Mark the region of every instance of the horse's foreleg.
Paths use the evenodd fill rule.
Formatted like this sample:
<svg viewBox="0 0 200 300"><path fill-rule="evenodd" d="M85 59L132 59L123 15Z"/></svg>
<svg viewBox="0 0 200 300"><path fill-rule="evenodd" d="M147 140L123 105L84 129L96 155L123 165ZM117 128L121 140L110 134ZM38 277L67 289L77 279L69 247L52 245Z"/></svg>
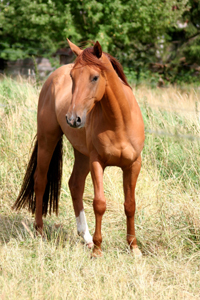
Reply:
<svg viewBox="0 0 200 300"><path fill-rule="evenodd" d="M83 195L85 183L85 180L89 172L89 158L85 156L76 150L74 148L74 154L75 160L73 169L69 182L69 186L73 202L77 225L77 230L79 235L82 236L85 242L90 249L93 245L93 243L92 238L89 232L83 205Z"/></svg>
<svg viewBox="0 0 200 300"><path fill-rule="evenodd" d="M134 222L135 210L135 189L137 180L141 167L141 157L139 157L133 164L131 167L123 170L123 183L125 198L124 209L125 207L125 212L127 219L127 241L130 247L132 252L137 256L141 256L142 255L137 245L137 242L135 234L135 226Z"/></svg>
<svg viewBox="0 0 200 300"><path fill-rule="evenodd" d="M93 257L100 256L102 255L101 246L102 241L101 226L103 214L105 213L106 207L106 200L104 195L103 184L103 172L104 170L101 164L98 160L94 159L93 159L90 164L91 168L91 172L94 188L94 196L93 205L95 216L95 232L93 238L94 246L92 255Z"/></svg>

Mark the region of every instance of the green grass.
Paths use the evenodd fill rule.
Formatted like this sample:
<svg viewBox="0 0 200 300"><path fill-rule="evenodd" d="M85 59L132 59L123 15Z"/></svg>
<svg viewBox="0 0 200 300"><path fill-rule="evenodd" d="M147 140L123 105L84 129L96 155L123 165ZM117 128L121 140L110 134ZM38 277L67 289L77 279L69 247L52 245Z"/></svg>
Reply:
<svg viewBox="0 0 200 300"><path fill-rule="evenodd" d="M200 299L200 293L200 166L200 121L195 107L199 105L200 93L195 89L181 90L177 88L157 89L150 89L143 86L133 90L140 105L145 122L146 140L143 155L143 163L137 186L136 234L143 257L137 260L130 253L126 243L126 219L124 213L123 202L122 171L115 167L106 169L104 177L104 189L107 202L107 208L102 225L104 257L94 260L90 260L90 252L77 234L74 214L67 182L73 166L73 154L71 146L65 138L64 149L64 164L62 188L59 211L59 216L49 216L44 220L46 241L35 235L33 224L34 218L25 210L14 212L10 209L18 194L30 154L32 141L36 132L37 104L39 91L35 83L24 80L15 81L5 77L0 83L0 228L0 299L46 299L147 299ZM84 203L90 232L94 233L94 217L92 205L93 188L90 176L88 176L84 196Z"/></svg>

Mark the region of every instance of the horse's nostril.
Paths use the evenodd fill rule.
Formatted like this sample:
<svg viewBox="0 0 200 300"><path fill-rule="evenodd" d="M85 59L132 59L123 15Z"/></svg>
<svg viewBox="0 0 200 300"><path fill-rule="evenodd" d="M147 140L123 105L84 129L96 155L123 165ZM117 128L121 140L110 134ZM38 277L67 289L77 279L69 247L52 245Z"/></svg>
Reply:
<svg viewBox="0 0 200 300"><path fill-rule="evenodd" d="M78 117L76 119L76 124L79 125L81 124L81 119L82 118Z"/></svg>
<svg viewBox="0 0 200 300"><path fill-rule="evenodd" d="M72 122L71 118L69 118L66 114L66 120L69 125L71 125L71 120Z"/></svg>

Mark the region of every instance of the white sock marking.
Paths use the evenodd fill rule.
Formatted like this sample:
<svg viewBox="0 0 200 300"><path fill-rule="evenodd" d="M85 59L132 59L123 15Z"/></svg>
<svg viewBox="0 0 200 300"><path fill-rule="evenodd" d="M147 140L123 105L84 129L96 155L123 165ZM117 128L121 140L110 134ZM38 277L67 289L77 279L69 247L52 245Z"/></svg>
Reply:
<svg viewBox="0 0 200 300"><path fill-rule="evenodd" d="M81 211L78 217L76 217L77 227L78 234L83 237L83 238L87 245L88 244L93 243L93 241L92 237L89 232L87 223L85 214L84 210L81 210Z"/></svg>

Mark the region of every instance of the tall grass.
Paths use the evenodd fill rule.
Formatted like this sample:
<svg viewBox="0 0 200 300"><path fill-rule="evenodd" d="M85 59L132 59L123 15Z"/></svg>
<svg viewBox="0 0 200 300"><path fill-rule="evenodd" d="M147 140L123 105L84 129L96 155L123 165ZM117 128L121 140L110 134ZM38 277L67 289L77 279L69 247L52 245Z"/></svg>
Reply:
<svg viewBox="0 0 200 300"><path fill-rule="evenodd" d="M36 235L33 226L33 218L24 210L17 213L12 211L11 207L17 196L24 174L25 168L30 156L31 143L36 132L37 102L40 89L32 82L20 79L16 81L5 77L0 83L0 251L0 299L139 299L200 299L200 190L199 186L200 162L200 122L196 107L199 103L200 93L192 88L183 90L171 87L166 89L150 89L143 86L133 90L140 105L144 117L146 132L146 139L143 155L143 164L137 187L136 234L140 248L143 253L142 259L136 260L132 257L126 244L126 221L123 208L122 170L114 167L106 169L104 177L104 188L107 201L107 210L104 216L102 229L104 257L96 260L90 260L90 253L76 233L75 219L67 183L73 166L73 153L70 144L65 140L64 170L59 212L59 217L53 216L45 218L45 230L47 237L45 241ZM90 176L88 176L84 196L84 202L90 231L94 233L94 216L92 207L93 189Z"/></svg>

